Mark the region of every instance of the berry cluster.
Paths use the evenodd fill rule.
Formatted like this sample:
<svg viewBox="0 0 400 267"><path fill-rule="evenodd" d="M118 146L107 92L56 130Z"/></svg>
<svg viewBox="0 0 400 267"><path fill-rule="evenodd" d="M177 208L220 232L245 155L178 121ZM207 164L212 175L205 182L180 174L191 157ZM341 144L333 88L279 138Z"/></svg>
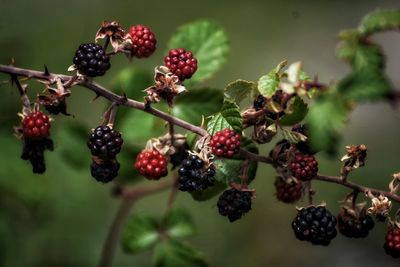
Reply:
<svg viewBox="0 0 400 267"><path fill-rule="evenodd" d="M137 57L138 58L148 57L155 51L157 42L154 34L149 27L141 25L135 25L130 28L128 35L132 43L131 50L132 55Z"/></svg>
<svg viewBox="0 0 400 267"><path fill-rule="evenodd" d="M352 238L363 238L367 236L369 232L374 226L374 222L371 216L370 216L364 212L358 215L352 214L348 212L344 209L342 209L337 218L338 224L338 229L340 233L347 237Z"/></svg>
<svg viewBox="0 0 400 267"><path fill-rule="evenodd" d="M184 191L198 191L207 189L209 187L213 186L215 181L214 177L216 173L214 168L211 167L205 168L204 161L195 155L191 155L182 162L182 166L178 169L179 179L178 177L179 190Z"/></svg>
<svg viewBox="0 0 400 267"><path fill-rule="evenodd" d="M109 56L105 54L105 52L101 46L97 44L91 43L86 43L88 44L83 44L79 46L75 53L75 58L74 56L73 62L79 71L81 73L90 77L103 76L110 67L110 60Z"/></svg>
<svg viewBox="0 0 400 267"><path fill-rule="evenodd" d="M229 221L233 222L239 219L246 213L251 210L252 198L252 193L245 191L240 191L236 189L232 188L225 191L223 193L219 198L217 204L219 211L220 215L228 217Z"/></svg>
<svg viewBox="0 0 400 267"><path fill-rule="evenodd" d="M289 166L293 176L303 181L307 181L311 179L317 175L318 171L318 163L314 156L301 153L297 153L294 157Z"/></svg>
<svg viewBox="0 0 400 267"><path fill-rule="evenodd" d="M388 254L395 258L400 258L400 228L396 226L392 226L388 231L386 235L384 246L384 248L387 254Z"/></svg>
<svg viewBox="0 0 400 267"><path fill-rule="evenodd" d="M212 137L210 142L211 150L212 148L212 153L217 156L229 158L233 157L235 153L239 150L240 146L240 141L241 135L236 133L233 130L226 128L224 130L216 132Z"/></svg>
<svg viewBox="0 0 400 267"><path fill-rule="evenodd" d="M22 123L23 134L24 138L33 139L38 139L47 138L49 135L50 124L48 116L39 111L38 111L30 113L23 118Z"/></svg>
<svg viewBox="0 0 400 267"><path fill-rule="evenodd" d="M193 56L192 52L186 50L182 48L176 49L171 49L168 55L164 59L165 65L174 75L178 76L181 81L191 78L194 73L196 72L197 68L197 59Z"/></svg>
<svg viewBox="0 0 400 267"><path fill-rule="evenodd" d="M116 177L118 176L118 171L120 167L120 164L115 160L111 160L113 161L107 161L99 163L93 161L90 167L91 169L91 175L98 181L103 183L107 183L111 181Z"/></svg>
<svg viewBox="0 0 400 267"><path fill-rule="evenodd" d="M276 196L278 200L283 202L286 203L292 203L296 202L301 199L304 190L302 182L293 180L289 182L284 179L281 177L277 177L274 184L276 189Z"/></svg>
<svg viewBox="0 0 400 267"><path fill-rule="evenodd" d="M262 95L258 95L254 101L253 102L253 107L256 111L260 110L264 108L266 104L266 98Z"/></svg>
<svg viewBox="0 0 400 267"><path fill-rule="evenodd" d="M300 210L292 223L292 227L297 238L302 241L306 241L310 242L315 245L328 245L333 238L337 235L336 227L337 221L336 219L326 208L321 206L317 207L311 206L312 207L303 208Z"/></svg>
<svg viewBox="0 0 400 267"><path fill-rule="evenodd" d="M168 173L167 164L167 160L165 156L155 149L145 150L138 154L136 160L135 165L134 165L141 175L145 176L148 180L158 180L162 177L166 176Z"/></svg>

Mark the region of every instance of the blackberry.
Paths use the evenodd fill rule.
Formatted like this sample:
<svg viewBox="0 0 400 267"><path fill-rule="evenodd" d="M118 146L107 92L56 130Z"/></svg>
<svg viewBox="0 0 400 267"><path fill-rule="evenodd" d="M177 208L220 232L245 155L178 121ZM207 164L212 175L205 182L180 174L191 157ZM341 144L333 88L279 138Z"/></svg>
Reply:
<svg viewBox="0 0 400 267"><path fill-rule="evenodd" d="M284 179L281 177L277 177L274 184L276 189L276 196L278 200L283 202L286 203L292 203L296 202L301 199L304 190L302 182L293 180L289 182Z"/></svg>
<svg viewBox="0 0 400 267"><path fill-rule="evenodd" d="M179 146L175 147L176 150L174 154L170 155L170 160L169 160L173 167L171 168L173 169L182 164L183 160L187 158L189 155L188 151L190 147L189 146L186 142L184 144Z"/></svg>
<svg viewBox="0 0 400 267"><path fill-rule="evenodd" d="M179 176L178 181L179 186L179 190L184 191L197 191L204 190L211 186L213 186L215 181L214 179L215 173L215 169L211 167L207 168L204 168L204 161L195 155L190 155L187 159L183 160L182 164L178 171Z"/></svg>
<svg viewBox="0 0 400 267"><path fill-rule="evenodd" d="M214 155L229 158L233 157L233 156L240 148L240 134L235 133L233 130L226 128L225 129L221 131L217 131L212 137L210 143L211 149L212 147L212 152Z"/></svg>
<svg viewBox="0 0 400 267"><path fill-rule="evenodd" d="M85 75L90 77L103 76L110 67L110 59L101 46L97 44L91 43L81 44L75 53L75 57L73 58L73 62L79 71L81 73Z"/></svg>
<svg viewBox="0 0 400 267"><path fill-rule="evenodd" d="M244 191L240 191L236 189L232 188L225 191L223 193L219 198L217 204L220 215L228 217L229 221L233 222L239 219L246 213L251 210L251 201L252 196L251 192Z"/></svg>
<svg viewBox="0 0 400 267"><path fill-rule="evenodd" d="M149 27L141 25L135 25L130 28L128 35L132 43L131 49L132 55L137 57L138 58L149 57L155 50L157 41L154 34Z"/></svg>
<svg viewBox="0 0 400 267"><path fill-rule="evenodd" d="M329 245L330 241L337 235L336 227L337 221L335 217L324 207L321 206L317 207L312 206L307 208L302 208L298 213L292 223L292 228L294 231L295 235L299 240L311 242L314 245Z"/></svg>
<svg viewBox="0 0 400 267"><path fill-rule="evenodd" d="M29 114L24 117L22 121L22 130L24 138L35 139L39 139L46 138L49 136L49 132L50 126L51 126L49 117L41 112L40 111L36 111Z"/></svg>
<svg viewBox="0 0 400 267"><path fill-rule="evenodd" d="M358 215L353 214L348 212L346 209L342 208L339 214L337 219L338 223L338 229L340 233L347 237L352 238L363 238L367 236L369 232L374 226L374 222L371 216L370 216L364 212Z"/></svg>
<svg viewBox="0 0 400 267"><path fill-rule="evenodd" d="M258 95L256 99L255 99L253 103L253 107L256 111L260 110L264 108L266 104L266 98L262 95Z"/></svg>
<svg viewBox="0 0 400 267"><path fill-rule="evenodd" d="M293 176L303 181L307 181L310 180L317 175L318 171L318 163L314 157L314 156L301 153L297 153L294 157L290 164L290 169L292 173Z"/></svg>
<svg viewBox="0 0 400 267"><path fill-rule="evenodd" d="M45 172L46 168L44 156L44 151L47 150L53 151L54 147L52 140L48 138L36 139L23 138L23 151L21 157L21 159L25 160L29 160L32 166L33 173L41 174Z"/></svg>
<svg viewBox="0 0 400 267"><path fill-rule="evenodd" d="M182 48L176 49L171 49L168 54L164 59L165 65L174 75L178 76L181 81L191 78L194 73L196 72L197 68L197 59L193 56L192 52L188 51Z"/></svg>
<svg viewBox="0 0 400 267"><path fill-rule="evenodd" d="M386 253L394 258L400 258L400 228L395 225L390 228L389 229L386 235L385 239L384 248Z"/></svg>
<svg viewBox="0 0 400 267"><path fill-rule="evenodd" d="M99 126L93 130L93 131L90 135L87 144L93 156L97 156L104 160L113 159L115 158L117 154L121 151L121 147L123 143L123 140L120 133L116 130L111 128L108 126Z"/></svg>
<svg viewBox="0 0 400 267"><path fill-rule="evenodd" d="M96 179L98 181L103 183L107 183L111 181L116 177L117 177L119 168L120 168L120 164L115 160L111 161L106 161L99 163L93 161L90 167L91 167L91 173L92 177Z"/></svg>
<svg viewBox="0 0 400 267"><path fill-rule="evenodd" d="M149 150L145 150L138 154L134 167L138 170L140 174L144 176L150 180L158 180L162 177L166 176L168 173L167 164L167 160L165 156L155 149L151 149Z"/></svg>

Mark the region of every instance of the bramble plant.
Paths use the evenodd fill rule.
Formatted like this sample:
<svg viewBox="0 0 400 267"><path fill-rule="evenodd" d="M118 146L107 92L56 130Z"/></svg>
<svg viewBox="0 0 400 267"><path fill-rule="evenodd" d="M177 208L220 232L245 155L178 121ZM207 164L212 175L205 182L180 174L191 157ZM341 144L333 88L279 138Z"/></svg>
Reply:
<svg viewBox="0 0 400 267"><path fill-rule="evenodd" d="M336 155L336 144L351 112L358 103L385 100L396 103L400 98L400 94L393 89L385 73L385 59L382 49L369 38L375 33L400 29L400 10L377 10L364 17L358 28L340 32L337 56L350 64L351 72L336 83L323 83L307 74L302 68L302 63L283 61L256 81L238 80L229 83L223 91L199 86L202 82L213 76L224 64L229 50L228 38L222 28L210 21L198 21L182 26L170 40L162 66L155 66L153 84L145 89L149 75L128 69L121 72L115 79L115 90L124 91L119 95L93 81L94 77L106 75L113 57L124 53L133 62L152 55L157 45L156 35L149 27L142 25L133 26L127 31L116 21L104 21L95 36L96 43L80 44L72 57L71 76L50 73L48 69L41 71L18 68L12 65L0 65L0 72L11 75L11 84L17 85L22 101L21 124L14 129L23 146L21 159L30 161L34 173L44 173L46 169L44 155L46 150L54 150L50 134L51 124L56 122L49 115L67 115L67 100L75 86L81 86L108 100L110 104L97 128L87 131L87 155L92 157L90 171L94 179L103 183L113 182L113 194L121 199L121 206L110 229L103 250L99 267L111 266L115 249L120 240L125 253L135 253L154 248L152 266L208 266L202 254L181 240L194 233L194 226L189 214L184 210L173 207L175 197L178 191L188 192L198 202L219 196L215 208L231 222L241 219L250 211L257 191L249 186L256 176L258 163L270 164L276 171L275 187L277 199L285 203L297 203L304 195L308 196L309 206L299 208L291 226L296 238L317 245L330 245L338 232L349 238L365 238L375 225L374 221L386 223L388 228L384 244L385 252L395 258L400 257L400 211L392 211L392 201L399 202L400 173L394 174L387 191L368 187L349 181L349 174L366 164L367 148L364 144L347 146L339 176L321 175L318 170L317 152ZM311 183L316 180L339 184L351 190L342 203L337 217L323 204L313 203L314 190ZM165 214L160 218L139 214L128 218L134 201L165 189L171 189ZM37 96L33 104L27 94L27 86L20 77L37 80L45 86L45 93ZM276 141L269 155L259 155L258 146ZM138 174L148 179L147 185L133 187L130 182ZM124 150L135 151L136 159L128 157ZM118 109L123 106L131 109L117 114ZM357 199L363 194L368 201L363 203ZM137 101L142 92L146 93L143 102ZM159 118L167 123L165 127L153 118ZM142 117L137 110L152 115ZM178 132L176 125L187 132ZM71 155L65 154L68 163Z"/></svg>

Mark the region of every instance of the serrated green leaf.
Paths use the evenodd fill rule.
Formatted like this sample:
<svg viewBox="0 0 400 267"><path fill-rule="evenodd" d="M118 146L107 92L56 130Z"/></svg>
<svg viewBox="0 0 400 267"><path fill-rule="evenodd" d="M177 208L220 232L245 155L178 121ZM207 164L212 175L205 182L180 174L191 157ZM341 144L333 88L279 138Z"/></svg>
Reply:
<svg viewBox="0 0 400 267"><path fill-rule="evenodd" d="M385 59L381 48L377 45L370 43L366 44L364 43L360 43L357 41L351 40L349 41L345 41L341 43L337 51L338 57L348 61L351 65L354 71L379 71L383 69L385 65Z"/></svg>
<svg viewBox="0 0 400 267"><path fill-rule="evenodd" d="M142 214L133 215L128 221L124 229L122 237L122 246L125 252L132 253L136 253L150 248L156 244L159 239L159 227L158 223L156 219L150 216Z"/></svg>
<svg viewBox="0 0 400 267"><path fill-rule="evenodd" d="M275 69L274 69L267 74L261 77L260 78L258 82L258 90L264 97L268 97L269 98L273 96L278 89L279 84L280 80L279 76Z"/></svg>
<svg viewBox="0 0 400 267"><path fill-rule="evenodd" d="M230 83L225 87L224 94L225 98L238 104L242 101L248 96L253 97L256 93L257 89L257 85L253 82L240 79Z"/></svg>
<svg viewBox="0 0 400 267"><path fill-rule="evenodd" d="M365 16L361 22L359 27L359 31L365 36L370 35L374 33L389 30L400 29L400 9L392 10L386 10L378 9Z"/></svg>
<svg viewBox="0 0 400 267"><path fill-rule="evenodd" d="M207 117L214 113L218 112L222 106L223 100L223 94L222 90L218 89L206 88L200 89L194 89L177 97L172 113L175 116L196 125L201 124L202 116Z"/></svg>
<svg viewBox="0 0 400 267"><path fill-rule="evenodd" d="M220 183L217 180L213 186L206 189L205 190L189 192L194 200L199 201L205 201L210 199L218 195L227 188L225 183Z"/></svg>
<svg viewBox="0 0 400 267"><path fill-rule="evenodd" d="M163 220L163 227L170 238L177 239L187 237L193 234L195 230L194 224L189 213L183 209L173 208L168 211L165 216Z"/></svg>
<svg viewBox="0 0 400 267"><path fill-rule="evenodd" d="M212 116L210 120L207 125L207 129L210 135L214 135L218 131L228 128L232 129L237 132L242 132L242 121L241 116L238 105L230 101L226 100L223 103L223 104L220 112Z"/></svg>
<svg viewBox="0 0 400 267"><path fill-rule="evenodd" d="M227 36L222 28L218 25L209 21L202 20L183 25L180 27L170 40L168 45L168 49L177 48L183 48L192 51L198 62L198 69L191 79L185 81L185 85L190 86L196 83L201 82L211 77L222 67L226 60L227 55L229 51L229 44Z"/></svg>
<svg viewBox="0 0 400 267"><path fill-rule="evenodd" d="M303 120L307 114L308 110L308 105L299 97L295 97L293 101L289 103L285 113L286 113L280 120L280 124L283 125L293 125Z"/></svg>
<svg viewBox="0 0 400 267"><path fill-rule="evenodd" d="M181 242L172 239L158 244L155 249L152 259L152 266L155 267L207 267L208 265L205 260L202 254L191 247Z"/></svg>

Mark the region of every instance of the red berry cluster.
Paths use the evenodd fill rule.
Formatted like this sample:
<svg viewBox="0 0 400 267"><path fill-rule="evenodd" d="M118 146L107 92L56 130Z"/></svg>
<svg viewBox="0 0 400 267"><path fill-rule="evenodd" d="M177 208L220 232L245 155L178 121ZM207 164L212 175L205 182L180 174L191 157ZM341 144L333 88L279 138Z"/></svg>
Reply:
<svg viewBox="0 0 400 267"><path fill-rule="evenodd" d="M216 132L213 136L210 142L210 145L212 149L212 152L214 155L223 157L230 158L239 150L240 146L240 141L241 135L236 133L233 130L226 128L224 130Z"/></svg>
<svg viewBox="0 0 400 267"><path fill-rule="evenodd" d="M135 165L134 165L141 175L145 176L148 180L157 180L167 175L168 172L167 167L167 161L166 157L157 150L152 149L150 150L145 150L138 154Z"/></svg>
<svg viewBox="0 0 400 267"><path fill-rule="evenodd" d="M283 179L284 178L278 177L277 177L275 182L276 194L277 199L285 203L293 203L299 201L303 194L303 186L302 182L298 181L298 182L294 181L288 182Z"/></svg>
<svg viewBox="0 0 400 267"><path fill-rule="evenodd" d="M136 25L131 27L128 34L129 38L132 42L132 48L131 46L132 55L136 56L138 58L148 57L155 51L156 47L157 41L154 34L149 27L141 25Z"/></svg>
<svg viewBox="0 0 400 267"><path fill-rule="evenodd" d="M400 228L395 226L395 227L392 228L388 230L386 237L384 248L387 254L388 254L395 258L399 258L400 256Z"/></svg>
<svg viewBox="0 0 400 267"><path fill-rule="evenodd" d="M33 139L40 139L45 138L49 136L49 130L50 126L49 117L38 110L37 112L33 112L24 117L22 121L23 132L23 136L26 138Z"/></svg>
<svg viewBox="0 0 400 267"><path fill-rule="evenodd" d="M303 181L307 181L311 179L317 175L318 171L318 163L314 156L300 153L297 153L294 158L292 162L290 164L290 169L292 173L293 176Z"/></svg>
<svg viewBox="0 0 400 267"><path fill-rule="evenodd" d="M164 59L165 64L168 68L174 75L178 76L181 81L192 77L192 75L196 72L197 68L197 59L193 56L192 52L186 50L182 48L176 49L171 49L168 54Z"/></svg>

